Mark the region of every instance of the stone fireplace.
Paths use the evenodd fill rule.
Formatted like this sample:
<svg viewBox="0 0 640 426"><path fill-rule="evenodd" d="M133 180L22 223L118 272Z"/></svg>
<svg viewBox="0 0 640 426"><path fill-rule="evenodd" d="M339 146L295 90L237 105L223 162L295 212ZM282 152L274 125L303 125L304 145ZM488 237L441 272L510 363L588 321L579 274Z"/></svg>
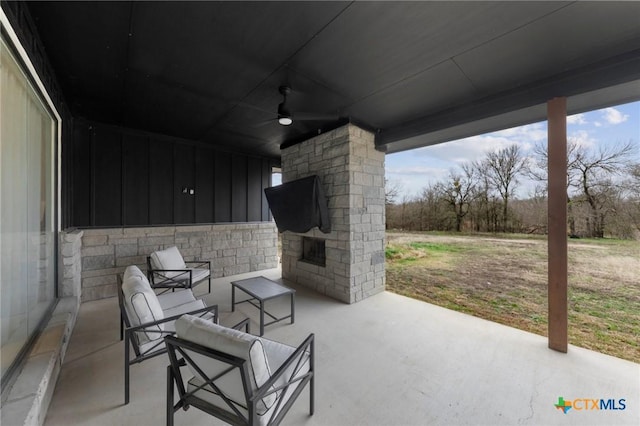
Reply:
<svg viewBox="0 0 640 426"><path fill-rule="evenodd" d="M332 231L325 234L315 228L305 233L295 233L287 231L282 234L282 274L284 278L344 302L353 303L380 292L385 289L384 248L385 228L384 163L384 153L377 151L374 145L374 135L350 123L335 130L282 150L282 177L283 183L313 175L318 175L327 199ZM316 256L324 244L324 266L319 259L309 260L309 255Z"/></svg>

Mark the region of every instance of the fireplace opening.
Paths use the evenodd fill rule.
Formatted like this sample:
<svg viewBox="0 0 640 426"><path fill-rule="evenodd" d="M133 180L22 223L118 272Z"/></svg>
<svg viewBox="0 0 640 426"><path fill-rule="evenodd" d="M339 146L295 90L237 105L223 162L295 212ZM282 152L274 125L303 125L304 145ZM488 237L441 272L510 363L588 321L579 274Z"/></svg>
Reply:
<svg viewBox="0 0 640 426"><path fill-rule="evenodd" d="M326 266L325 241L324 239L315 238L307 237L303 237L303 245L302 256L300 260L309 263L322 267Z"/></svg>

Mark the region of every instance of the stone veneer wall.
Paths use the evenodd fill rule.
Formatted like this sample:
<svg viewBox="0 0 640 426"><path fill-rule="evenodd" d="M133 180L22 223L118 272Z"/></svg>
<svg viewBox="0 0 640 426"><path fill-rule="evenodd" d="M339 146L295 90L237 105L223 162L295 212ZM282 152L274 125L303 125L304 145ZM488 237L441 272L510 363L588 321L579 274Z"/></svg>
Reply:
<svg viewBox="0 0 640 426"><path fill-rule="evenodd" d="M117 274L122 273L127 266L135 264L146 272L146 258L151 252L176 245L186 260L211 260L212 278L232 275L278 267L277 244L277 230L274 222L261 222L257 223L238 223L203 225L173 226L133 228L85 229L82 236L82 279L82 301L87 301L116 296Z"/></svg>
<svg viewBox="0 0 640 426"><path fill-rule="evenodd" d="M282 150L282 171L283 183L315 174L319 176L328 202L332 231L325 235L316 228L304 234L298 234L287 231L282 234L282 277L347 303L353 303L384 290L385 286L384 250L385 228L384 153L375 150L374 135L353 125L349 124L335 130ZM322 267L300 261L303 235L326 239L326 266Z"/></svg>

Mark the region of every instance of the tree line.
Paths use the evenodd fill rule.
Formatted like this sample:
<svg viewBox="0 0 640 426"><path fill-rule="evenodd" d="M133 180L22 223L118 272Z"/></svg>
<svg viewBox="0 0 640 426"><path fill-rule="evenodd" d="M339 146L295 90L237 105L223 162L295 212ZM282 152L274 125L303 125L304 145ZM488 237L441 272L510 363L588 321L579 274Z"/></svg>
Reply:
<svg viewBox="0 0 640 426"><path fill-rule="evenodd" d="M487 153L484 158L452 168L446 177L440 181L426 185L416 197L400 196L403 188L396 182L386 182L386 206L387 228L420 231L433 231L534 233L545 234L547 230L547 149L545 144L536 144L530 157L525 156L517 143L505 148ZM640 165L635 154L637 147L631 142L609 146L591 147L570 139L567 149L567 192L568 234L573 237L603 238L607 236L619 238L640 238ZM536 183L533 193L527 198L517 198L517 191L525 177Z"/></svg>

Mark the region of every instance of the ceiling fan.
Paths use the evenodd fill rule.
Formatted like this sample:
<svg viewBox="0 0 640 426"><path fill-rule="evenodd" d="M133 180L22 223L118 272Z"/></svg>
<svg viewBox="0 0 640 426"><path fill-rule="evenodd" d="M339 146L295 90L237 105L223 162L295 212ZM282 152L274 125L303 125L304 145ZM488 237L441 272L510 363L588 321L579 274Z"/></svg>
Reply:
<svg viewBox="0 0 640 426"><path fill-rule="evenodd" d="M287 97L290 94L291 90L288 86L280 86L279 91L283 96L283 102L279 104L278 109L278 122L280 125L287 126L293 124L293 119L291 113L286 105Z"/></svg>
<svg viewBox="0 0 640 426"><path fill-rule="evenodd" d="M291 93L291 87L284 85L278 89L284 100L278 105L277 116L278 123L283 126L288 126L294 123L294 121L334 121L339 119L338 114L324 114L301 112L295 112L291 111L287 104L287 98Z"/></svg>

